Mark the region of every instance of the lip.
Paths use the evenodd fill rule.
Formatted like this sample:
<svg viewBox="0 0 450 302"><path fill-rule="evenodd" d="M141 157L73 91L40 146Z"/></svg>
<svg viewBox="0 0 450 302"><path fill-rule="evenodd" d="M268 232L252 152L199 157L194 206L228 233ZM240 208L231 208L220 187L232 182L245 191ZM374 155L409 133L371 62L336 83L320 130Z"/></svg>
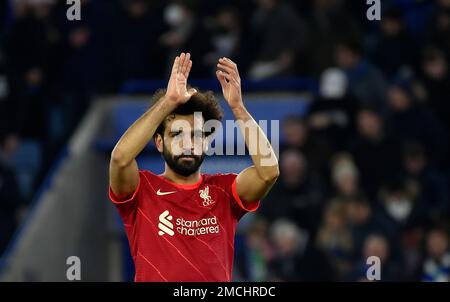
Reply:
<svg viewBox="0 0 450 302"><path fill-rule="evenodd" d="M181 157L178 159L183 160L196 160L194 159L196 158L187 156L185 157Z"/></svg>

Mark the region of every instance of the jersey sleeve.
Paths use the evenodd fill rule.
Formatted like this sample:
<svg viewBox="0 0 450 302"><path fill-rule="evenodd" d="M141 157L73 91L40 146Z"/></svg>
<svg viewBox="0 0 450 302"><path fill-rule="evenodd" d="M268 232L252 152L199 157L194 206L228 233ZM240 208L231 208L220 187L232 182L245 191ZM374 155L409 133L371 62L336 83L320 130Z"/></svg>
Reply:
<svg viewBox="0 0 450 302"><path fill-rule="evenodd" d="M141 170L139 173L139 183L131 197L126 198L126 199L118 197L112 190L111 186L109 186L109 198L116 207L124 223L130 225L134 224L135 213L138 206L139 201L142 189L143 177L143 173Z"/></svg>
<svg viewBox="0 0 450 302"><path fill-rule="evenodd" d="M236 219L239 220L248 212L254 212L258 209L260 204L260 200L257 200L249 202L245 202L241 200L237 193L236 188L236 180L237 174L232 173L224 175L225 178L226 188L230 196L231 208Z"/></svg>

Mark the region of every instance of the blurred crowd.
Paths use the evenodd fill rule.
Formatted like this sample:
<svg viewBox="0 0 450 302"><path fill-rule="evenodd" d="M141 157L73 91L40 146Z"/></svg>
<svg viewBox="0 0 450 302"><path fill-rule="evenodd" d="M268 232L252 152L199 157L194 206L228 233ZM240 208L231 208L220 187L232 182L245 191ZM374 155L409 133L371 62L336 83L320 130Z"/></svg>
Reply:
<svg viewBox="0 0 450 302"><path fill-rule="evenodd" d="M306 116L292 116L281 122L285 143L280 152L281 176L259 211L240 233L237 242L236 279L255 281L364 280L367 256L378 256L381 260L382 280L450 281L449 225L450 219L449 156L450 113L446 101L450 99L450 0L382 0L382 21L368 21L366 17L367 1L321 0L298 1L278 0L188 0L184 1L140 0L82 0L81 21L66 21L67 1L37 0L0 1L0 253L6 245L19 220L21 206L27 205L64 143L73 131L94 95L118 93L126 81L132 79L166 79L173 56L181 51L190 51L194 59L193 78L212 78L218 57L228 56L237 62L243 78L253 80L299 76L317 79L320 84Z"/></svg>

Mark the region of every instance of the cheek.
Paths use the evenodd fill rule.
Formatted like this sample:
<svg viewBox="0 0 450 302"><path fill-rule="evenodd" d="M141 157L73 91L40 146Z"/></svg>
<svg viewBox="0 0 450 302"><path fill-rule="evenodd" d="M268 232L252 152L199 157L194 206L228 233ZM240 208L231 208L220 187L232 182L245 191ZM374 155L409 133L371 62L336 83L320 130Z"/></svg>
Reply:
<svg viewBox="0 0 450 302"><path fill-rule="evenodd" d="M204 148L207 148L206 141L205 139L200 138L196 138L193 143L194 145L194 154L197 155L201 155L206 149Z"/></svg>
<svg viewBox="0 0 450 302"><path fill-rule="evenodd" d="M209 147L209 143L207 139L204 139L203 141L202 148L204 153L206 153L208 151Z"/></svg>
<svg viewBox="0 0 450 302"><path fill-rule="evenodd" d="M170 151L172 155L177 156L183 154L183 149L184 151L183 144L183 140L181 136L178 136L171 139L169 144L168 145L169 151Z"/></svg>
<svg viewBox="0 0 450 302"><path fill-rule="evenodd" d="M167 153L167 152L170 153L172 152L172 143L173 139L168 136L166 136L165 135L164 140L161 140L160 149L161 147L161 152L163 151Z"/></svg>

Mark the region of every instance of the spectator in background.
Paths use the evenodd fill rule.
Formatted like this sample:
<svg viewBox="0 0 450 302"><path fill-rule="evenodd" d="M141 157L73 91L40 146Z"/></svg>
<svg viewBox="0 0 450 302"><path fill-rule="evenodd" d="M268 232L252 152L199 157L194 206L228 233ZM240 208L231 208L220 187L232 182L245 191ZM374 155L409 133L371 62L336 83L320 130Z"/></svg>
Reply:
<svg viewBox="0 0 450 302"><path fill-rule="evenodd" d="M432 16L433 10L435 9L437 1L433 0L395 0L389 2L392 2L392 7L397 7L403 11L403 18L407 27L409 31L416 41L423 43L427 38L426 26Z"/></svg>
<svg viewBox="0 0 450 302"><path fill-rule="evenodd" d="M379 258L381 266L379 269L381 282L397 282L402 280L401 267L397 262L391 259L389 242L383 235L375 234L371 234L365 239L364 246L363 255L360 261L356 263L352 271L348 277L348 281L361 281L363 282L368 281L366 274L369 266L366 262L368 258L374 256Z"/></svg>
<svg viewBox="0 0 450 302"><path fill-rule="evenodd" d="M119 18L112 11L118 9L117 2L109 1L99 1L83 0L81 4L82 19L78 21L68 22L66 17L67 5L60 5L58 28L62 30L61 34L63 38L62 47L54 61L59 63L57 83L58 87L57 101L55 105L56 119L64 120L64 123L53 126L52 132L57 132L63 142L70 136L89 106L92 99L96 94L106 91L110 92L113 86L114 78L117 74L117 65L115 61L115 49L118 42L114 40L117 30L114 26Z"/></svg>
<svg viewBox="0 0 450 302"><path fill-rule="evenodd" d="M330 202L326 207L324 211L324 215L322 220L322 224L319 229L316 240L317 247L326 254L339 280L348 273L351 263L351 257L353 253L353 242L350 229L349 228L346 221L346 212L345 205L341 200L335 199Z"/></svg>
<svg viewBox="0 0 450 302"><path fill-rule="evenodd" d="M450 2L447 0L439 0L434 12L429 21L428 36L428 43L434 44L443 49L448 57L450 54Z"/></svg>
<svg viewBox="0 0 450 302"><path fill-rule="evenodd" d="M257 9L253 16L252 25L252 33L254 40L253 47L253 55L254 61L248 73L249 77L253 79L261 79L292 74L298 54L304 49L306 36L306 27L299 15L288 2L284 2L280 0L256 0Z"/></svg>
<svg viewBox="0 0 450 302"><path fill-rule="evenodd" d="M390 176L381 188L379 194L381 205L387 218L398 225L404 233L411 229L425 227L428 221L428 214L425 210L424 204L419 192L417 183L406 179L401 176Z"/></svg>
<svg viewBox="0 0 450 302"><path fill-rule="evenodd" d="M400 147L396 141L396 138L392 137L385 129L383 120L377 111L370 107L362 107L357 114L357 134L353 142L350 146L350 150L359 169L361 174L361 184L364 190L368 195L371 200L375 200L379 188L387 175L391 175L400 169Z"/></svg>
<svg viewBox="0 0 450 302"><path fill-rule="evenodd" d="M167 63L170 57L171 58L182 49L184 49L195 29L195 21L194 12L189 5L184 4L182 1L172 1L165 7L163 12L164 16L164 20L169 28L159 37L159 43L161 44L163 51L168 51L167 55ZM169 74L169 70L165 70L165 74ZM165 64L167 69L170 64Z"/></svg>
<svg viewBox="0 0 450 302"><path fill-rule="evenodd" d="M293 149L283 151L280 157L280 177L270 192L261 206L261 213L271 221L281 217L288 218L295 222L302 228L313 234L318 226L317 223L321 216L322 203L325 192L323 181L318 175L311 172L307 161L302 153Z"/></svg>
<svg viewBox="0 0 450 302"><path fill-rule="evenodd" d="M348 143L349 138L354 131L354 120L356 109L358 102L348 91L348 81L344 72L336 68L330 68L323 72L320 79L320 94L312 103L309 108L308 117L308 121L313 135L331 143L333 150L342 151Z"/></svg>
<svg viewBox="0 0 450 302"><path fill-rule="evenodd" d="M449 193L448 191L445 177L433 166L429 164L424 147L420 144L416 143L411 143L404 146L403 157L402 163L404 172L407 178L409 178L415 181L419 184L422 197L426 208L426 212L430 214L431 221L437 222L441 219L449 219L449 207Z"/></svg>
<svg viewBox="0 0 450 302"><path fill-rule="evenodd" d="M363 250L364 242L369 235L374 233L381 234L387 238L392 248L392 257L397 260L401 259L401 249L399 233L396 224L385 218L375 206L372 206L366 196L363 193L359 192L356 194L343 198L342 201L345 205L346 216L346 221L350 229L353 244L352 257L353 260L359 259L363 254Z"/></svg>
<svg viewBox="0 0 450 302"><path fill-rule="evenodd" d="M310 170L316 173L327 175L328 161L333 151L331 146L328 141L322 139L322 138L311 135L310 129L305 120L296 116L287 116L282 122L282 135L284 139L284 143L281 147L282 151L286 149L296 149L303 153L307 160L308 161Z"/></svg>
<svg viewBox="0 0 450 302"><path fill-rule="evenodd" d="M210 39L203 25L196 16L196 10L195 1L186 1L176 0L170 2L163 10L164 21L167 25L168 29L162 33L158 40L160 47L160 55L165 57L166 66L165 75L170 74L170 63L177 54L188 49L193 58L203 58L207 51L211 48L209 44ZM191 72L191 77L202 77L206 74L210 75L210 71L204 64L204 62L199 61Z"/></svg>
<svg viewBox="0 0 450 302"><path fill-rule="evenodd" d="M449 238L447 232L443 229L439 228L435 228L430 231L427 235L426 240L426 257L423 263L422 280L428 282L450 282L450 261Z"/></svg>
<svg viewBox="0 0 450 302"><path fill-rule="evenodd" d="M116 74L118 85L130 79L147 79L154 78L163 73L166 66L159 60L154 60L156 53L155 42L164 29L162 17L158 14L159 10L153 3L142 0L122 0L122 9L120 17L118 20L117 31L117 38L120 42L115 47L116 57L115 62L117 67Z"/></svg>
<svg viewBox="0 0 450 302"><path fill-rule="evenodd" d="M399 80L390 85L388 92L388 96L389 110L387 120L389 129L400 141L403 144L409 141L417 141L426 146L427 150L434 162L438 164L443 160L447 146L447 142L445 132L431 110L426 104L417 102L412 91L410 83L404 80Z"/></svg>
<svg viewBox="0 0 450 302"><path fill-rule="evenodd" d="M359 29L360 28L354 15L348 13L348 9L345 6L345 1L335 0L313 0L311 10L304 14L310 26L310 32L315 34L309 35L308 61L305 64L309 63L308 68L312 74L317 75L321 73L327 68L334 65L333 49L338 40L345 36L350 36L356 39L361 36ZM350 7L358 6L355 2ZM304 1L299 2L304 4Z"/></svg>
<svg viewBox="0 0 450 302"><path fill-rule="evenodd" d="M59 33L53 21L54 1L46 0L33 3L21 3L18 18L5 35L4 47L7 66L7 72L10 86L11 114L10 120L14 122L17 130L22 137L37 139L43 141L47 140L47 114L50 103L52 84L56 76L57 62L55 58L59 49Z"/></svg>
<svg viewBox="0 0 450 302"><path fill-rule="evenodd" d="M417 184L400 177L395 177L388 180L380 191L380 214L391 223L396 224L401 237L399 241L402 247L402 254L405 266L404 272L408 280L414 273L420 264L418 255L421 249L421 245L424 235L424 229L430 224L429 213L419 193Z"/></svg>
<svg viewBox="0 0 450 302"><path fill-rule="evenodd" d="M363 104L368 104L375 107L379 110L384 109L386 94L386 82L382 73L379 69L370 63L364 56L362 46L354 40L350 39L343 39L335 45L335 59L338 66L346 72L349 83L350 92Z"/></svg>
<svg viewBox="0 0 450 302"><path fill-rule="evenodd" d="M271 238L275 248L275 253L274 258L269 262L271 281L286 281L290 282L309 281L331 281L335 280L335 274L327 258L321 251L317 249L308 232L298 228L295 223L281 218L273 223L270 230Z"/></svg>
<svg viewBox="0 0 450 302"><path fill-rule="evenodd" d="M332 179L334 190L334 196L338 198L344 198L355 195L360 191L359 184L359 172L350 154L344 153L339 153L334 155L331 165L332 165L331 172Z"/></svg>
<svg viewBox="0 0 450 302"><path fill-rule="evenodd" d="M377 64L387 77L395 76L403 68L409 68L413 63L416 57L416 53L415 52L417 48L414 44L407 30L400 10L396 9L392 9L382 14L383 16L380 26L381 31L374 50L373 57L375 63Z"/></svg>
<svg viewBox="0 0 450 302"><path fill-rule="evenodd" d="M214 17L208 18L207 23L207 27L210 32L211 42L210 42L212 49L204 56L203 60L207 66L211 68L211 73L216 70L216 63L220 57L225 57L232 58L243 70L247 70L248 66L248 47L243 36L244 32L242 25L241 15L237 9L231 6L229 7L222 7Z"/></svg>
<svg viewBox="0 0 450 302"><path fill-rule="evenodd" d="M62 80L62 89L64 93L61 98L61 102L65 124L64 135L66 136L74 130L79 120L79 117L83 115L90 104L91 98L95 93L98 81L96 69L96 50L92 42L92 31L88 24L76 23L70 30L68 34L68 39L66 47L66 59L64 65L64 72Z"/></svg>
<svg viewBox="0 0 450 302"><path fill-rule="evenodd" d="M422 51L422 55L420 63L420 78L425 87L427 94L427 102L435 114L446 128L447 134L450 133L450 110L448 105L448 101L450 98L450 72L448 60L443 51L435 47L429 46Z"/></svg>
<svg viewBox="0 0 450 302"><path fill-rule="evenodd" d="M269 271L268 264L272 258L274 252L271 243L269 242L268 225L267 221L263 218L257 216L256 218L245 231L244 248L237 250L237 270L239 274L238 278L242 280L255 282L268 281L269 275Z"/></svg>
<svg viewBox="0 0 450 302"><path fill-rule="evenodd" d="M304 148L307 144L310 137L309 133L309 129L306 124L304 120L300 117L296 116L287 116L282 122L282 132L284 140L284 144L286 148L295 148L299 149ZM302 150L306 153L306 149Z"/></svg>

